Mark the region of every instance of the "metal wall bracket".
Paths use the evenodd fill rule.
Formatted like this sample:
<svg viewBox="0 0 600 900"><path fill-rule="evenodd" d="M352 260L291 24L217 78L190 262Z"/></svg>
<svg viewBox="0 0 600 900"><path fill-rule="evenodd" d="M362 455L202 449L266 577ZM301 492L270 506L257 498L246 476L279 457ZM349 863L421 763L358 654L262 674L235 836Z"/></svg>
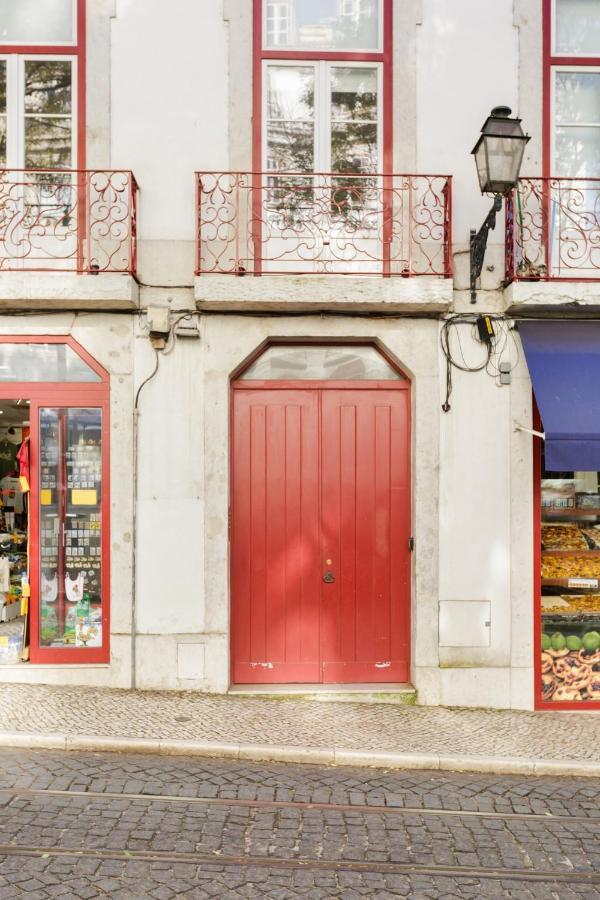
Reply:
<svg viewBox="0 0 600 900"><path fill-rule="evenodd" d="M497 213L502 209L502 195L496 195L491 209L478 232L471 230L470 235L470 283L471 303L475 303L477 296L477 281L481 274L487 243L489 231L495 229Z"/></svg>

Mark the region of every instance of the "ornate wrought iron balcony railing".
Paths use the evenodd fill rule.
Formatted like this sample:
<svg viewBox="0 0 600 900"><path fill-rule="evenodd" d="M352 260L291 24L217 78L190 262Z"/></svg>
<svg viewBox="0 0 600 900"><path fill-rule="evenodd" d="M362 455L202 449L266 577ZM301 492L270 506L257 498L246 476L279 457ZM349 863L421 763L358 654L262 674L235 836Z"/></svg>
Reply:
<svg viewBox="0 0 600 900"><path fill-rule="evenodd" d="M69 170L0 170L0 271L64 271L94 274L108 272L136 274L136 226L138 185L131 171Z"/></svg>
<svg viewBox="0 0 600 900"><path fill-rule="evenodd" d="M421 275L451 276L451 177L438 175L424 175L268 172L258 173L226 172L201 172L196 174L197 202L197 274L259 275L264 274L335 274L396 276L407 277Z"/></svg>
<svg viewBox="0 0 600 900"><path fill-rule="evenodd" d="M600 280L600 178L540 178L521 178L518 187L506 201L506 283L518 280Z"/></svg>

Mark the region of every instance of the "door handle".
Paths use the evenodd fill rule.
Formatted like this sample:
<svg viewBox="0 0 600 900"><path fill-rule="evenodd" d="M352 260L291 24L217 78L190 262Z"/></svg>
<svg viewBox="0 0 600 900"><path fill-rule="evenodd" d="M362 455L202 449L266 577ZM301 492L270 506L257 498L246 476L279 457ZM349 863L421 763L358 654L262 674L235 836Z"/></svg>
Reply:
<svg viewBox="0 0 600 900"><path fill-rule="evenodd" d="M332 572L327 570L323 576L323 581L328 584L333 583L335 582L335 578Z"/></svg>

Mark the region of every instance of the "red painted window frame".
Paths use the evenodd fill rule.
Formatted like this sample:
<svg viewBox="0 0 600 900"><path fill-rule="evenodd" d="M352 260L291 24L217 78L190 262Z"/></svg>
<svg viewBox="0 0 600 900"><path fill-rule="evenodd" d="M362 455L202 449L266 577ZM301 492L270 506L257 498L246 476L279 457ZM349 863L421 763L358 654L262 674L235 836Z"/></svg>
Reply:
<svg viewBox="0 0 600 900"><path fill-rule="evenodd" d="M27 55L57 56L62 55L77 58L77 165L71 167L81 170L86 168L86 0L76 0L76 41L71 44L61 44L57 45L49 44L0 44L0 55L7 55L12 54Z"/></svg>
<svg viewBox="0 0 600 900"><path fill-rule="evenodd" d="M533 549L534 567L534 670L535 685L534 690L534 710L575 710L580 711L593 710L600 710L600 701L567 701L557 702L543 700L541 690L541 641L542 627L541 604L541 525L542 517L541 494L541 476L542 440L534 436L533 441L533 535L534 545ZM535 399L533 396L533 428L538 431L542 431L542 423Z"/></svg>
<svg viewBox="0 0 600 900"><path fill-rule="evenodd" d="M555 55L552 44L552 28L553 0L543 0L543 130L542 172L544 177L553 177L552 166L552 114L551 103L552 71L555 66L561 66L596 67L600 66L600 54L591 57Z"/></svg>
<svg viewBox="0 0 600 900"><path fill-rule="evenodd" d="M383 174L391 174L393 166L393 41L393 0L382 0L383 22L383 38L381 51L373 52L266 50L263 46L263 0L253 0L253 170L256 174L262 170L262 73L264 60L313 60L365 62L381 63L383 70L382 78L383 88L383 150L382 154Z"/></svg>
<svg viewBox="0 0 600 900"><path fill-rule="evenodd" d="M62 382L20 382L0 383L0 400L8 400L21 397L30 400L30 496L29 500L30 532L30 577L31 595L29 603L30 621L30 664L103 664L109 662L110 656L110 390L109 375L101 365L70 336L58 335L1 335L0 343L19 343L66 344L103 380L94 383ZM103 645L99 648L46 648L39 645L39 585L40 577L39 554L39 411L41 407L93 407L102 409L102 486L101 490L102 516L102 543L101 548Z"/></svg>

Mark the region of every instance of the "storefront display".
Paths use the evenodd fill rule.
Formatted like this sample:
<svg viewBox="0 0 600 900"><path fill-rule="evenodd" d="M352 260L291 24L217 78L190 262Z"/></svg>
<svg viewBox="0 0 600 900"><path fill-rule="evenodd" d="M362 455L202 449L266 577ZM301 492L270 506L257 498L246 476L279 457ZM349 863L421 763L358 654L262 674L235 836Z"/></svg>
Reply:
<svg viewBox="0 0 600 900"><path fill-rule="evenodd" d="M65 409L41 408L40 413L40 545L41 551L40 644L47 647L100 647L102 643L102 578L101 563L102 529L101 521L102 473L101 411L97 409Z"/></svg>
<svg viewBox="0 0 600 900"><path fill-rule="evenodd" d="M541 667L541 697L544 702L583 703L600 701L600 482L597 472L542 472L541 483L540 575L541 591Z"/></svg>

